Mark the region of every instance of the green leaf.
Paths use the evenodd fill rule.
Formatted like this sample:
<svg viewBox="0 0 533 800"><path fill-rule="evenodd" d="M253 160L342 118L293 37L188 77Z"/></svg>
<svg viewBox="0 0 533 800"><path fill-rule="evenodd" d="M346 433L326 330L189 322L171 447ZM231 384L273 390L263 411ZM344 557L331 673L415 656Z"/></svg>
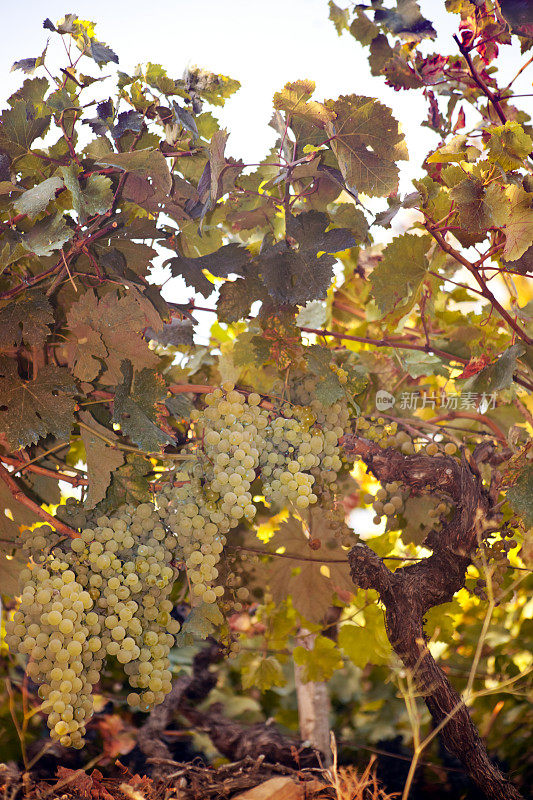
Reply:
<svg viewBox="0 0 533 800"><path fill-rule="evenodd" d="M468 231L483 232L494 223L492 202L492 196L486 190L481 179L474 175L470 175L451 189L450 196L455 201L458 212L458 220L461 227Z"/></svg>
<svg viewBox="0 0 533 800"><path fill-rule="evenodd" d="M516 359L523 355L526 351L524 346L520 344L515 344L506 349L499 357L495 363L489 365L481 371L470 380L468 386L469 390L479 393L493 393L507 388L513 383L513 375L517 368ZM468 387L465 384L463 391Z"/></svg>
<svg viewBox="0 0 533 800"><path fill-rule="evenodd" d="M38 442L40 438L53 434L58 440L65 440L69 438L72 425L75 405L74 395L76 386L72 376L63 368L52 366L44 366L39 369L37 380L33 381L24 380L19 376L16 362L6 359L0 359L0 427L3 431L10 447L16 450Z"/></svg>
<svg viewBox="0 0 533 800"><path fill-rule="evenodd" d="M4 110L0 118L0 148L13 158L27 154L30 150L32 143L38 138L43 136L49 127L51 115L42 116L32 102L26 99L14 101L12 108ZM46 88L49 83L43 79Z"/></svg>
<svg viewBox="0 0 533 800"><path fill-rule="evenodd" d="M397 188L398 170L394 162L406 156L403 147L403 136L399 131L397 122L388 108L375 99L356 95L347 95L325 104L336 113L336 119L326 125L328 136L333 137L331 145L341 172L349 188L373 196L386 196Z"/></svg>
<svg viewBox="0 0 533 800"><path fill-rule="evenodd" d="M513 509L522 518L526 528L531 528L533 525L533 465L526 465L519 474L515 483L507 492L507 500Z"/></svg>
<svg viewBox="0 0 533 800"><path fill-rule="evenodd" d="M312 650L302 646L297 646L293 651L293 658L295 663L302 668L300 675L303 683L311 682L320 682L328 680L335 672L343 667L343 662L336 644L333 640L327 637L318 635L314 640Z"/></svg>
<svg viewBox="0 0 533 800"><path fill-rule="evenodd" d="M68 241L72 238L74 231L67 226L64 218L61 213L56 213L55 215L47 217L37 222L22 238L22 242L28 251L32 252L37 256L48 256L56 250L60 248Z"/></svg>
<svg viewBox="0 0 533 800"><path fill-rule="evenodd" d="M244 278L238 278L234 281L225 281L220 288L217 304L217 316L220 322L231 323L237 322L249 314L253 303L258 300L264 299L266 295L264 288L258 279L252 276Z"/></svg>
<svg viewBox="0 0 533 800"><path fill-rule="evenodd" d="M5 483L0 479L0 594L15 597L18 592L18 573L27 565L27 558L17 543L19 532L22 526L30 527L39 522L39 518L25 506L15 500Z"/></svg>
<svg viewBox="0 0 533 800"><path fill-rule="evenodd" d="M323 212L311 211L286 219L287 235L296 242L293 246L286 239L263 248L258 259L262 279L270 295L278 302L292 304L304 304L310 300L324 298L331 282L333 266L336 260L331 254L354 246L356 242L352 234L348 229L336 228L326 231L330 219Z"/></svg>
<svg viewBox="0 0 533 800"><path fill-rule="evenodd" d="M242 687L246 690L256 686L261 692L265 692L275 686L284 686L287 682L283 674L282 666L274 656L266 656L254 653L247 653L242 657L240 666L241 670Z"/></svg>
<svg viewBox="0 0 533 800"><path fill-rule="evenodd" d="M52 308L45 296L39 293L31 293L27 292L20 299L9 303L0 310L0 349L4 348L19 347L22 341L32 348L41 348L50 332L49 328L55 322Z"/></svg>
<svg viewBox="0 0 533 800"><path fill-rule="evenodd" d="M387 83L392 86L397 90L405 89L406 90L419 88L425 84L423 80L403 57L395 53L384 65L381 70L381 74L385 77Z"/></svg>
<svg viewBox="0 0 533 800"><path fill-rule="evenodd" d="M320 378L316 388L316 395L318 400L327 406L340 399L345 397L346 393L344 386L340 383L339 378L331 368L332 360L332 356L331 352L328 348L317 345L312 345L304 349L304 354L309 370Z"/></svg>
<svg viewBox="0 0 533 800"><path fill-rule="evenodd" d="M338 643L340 648L356 667L363 668L370 664L388 664L392 653L391 647L386 634L383 613L376 605L365 608L364 614L365 627L345 622L339 629Z"/></svg>
<svg viewBox="0 0 533 800"><path fill-rule="evenodd" d="M113 420L132 441L144 450L150 452L159 450L161 446L172 443L172 437L162 431L157 423L161 412L158 406L165 397L166 389L163 379L156 373L146 368L134 376L131 362L123 361L121 369L124 379L122 384L118 386L115 395Z"/></svg>
<svg viewBox="0 0 533 800"><path fill-rule="evenodd" d="M344 30L348 28L349 13L349 9L342 9L333 2L333 0L329 0L328 4L329 8L329 18L333 23L338 34L341 35Z"/></svg>
<svg viewBox="0 0 533 800"><path fill-rule="evenodd" d="M526 159L533 149L533 140L524 130L518 122L508 120L505 125L493 128L488 145L488 156L489 160L500 165L503 170L513 170L521 168L525 159Z"/></svg>
<svg viewBox="0 0 533 800"><path fill-rule="evenodd" d="M316 101L311 101L310 99L315 89L315 82L304 79L287 83L282 91L275 93L273 98L274 108L278 110L285 111L290 119L293 115L301 117L313 125L323 129L327 121L332 121L335 117L335 113L322 104Z"/></svg>
<svg viewBox="0 0 533 800"><path fill-rule="evenodd" d="M454 137L443 146L426 158L427 163L442 163L459 162L467 160L468 137L465 135L459 135Z"/></svg>
<svg viewBox="0 0 533 800"><path fill-rule="evenodd" d="M97 175L91 175L86 179L84 189L81 188L78 178L78 171L74 163L61 168L65 184L71 195L73 208L83 224L90 217L99 214L104 214L111 206L113 201L112 182L107 176Z"/></svg>
<svg viewBox="0 0 533 800"><path fill-rule="evenodd" d="M217 627L222 624L224 620L217 604L213 603L211 604L201 603L193 608L183 623L181 630L174 640L177 647L193 646L195 639L205 639L215 631Z"/></svg>
<svg viewBox="0 0 533 800"><path fill-rule="evenodd" d="M62 179L56 176L47 179L21 194L13 203L15 209L21 214L25 214L31 219L35 218L39 213L45 210L51 200L53 200L57 191L64 186Z"/></svg>
<svg viewBox="0 0 533 800"><path fill-rule="evenodd" d="M81 436L85 449L89 486L87 496L84 503L85 509L92 509L104 498L111 480L111 476L124 462L124 457L121 451L108 445L101 437L119 442L113 431L103 427L87 412L81 411L78 418L92 429L81 428Z"/></svg>
<svg viewBox="0 0 533 800"><path fill-rule="evenodd" d="M390 9L384 9L380 8L376 10L374 16L375 22L389 29L392 34L401 37L402 40L408 42L418 42L425 38L436 38L436 32L431 23L421 15L418 3L413 0L398 0L396 8Z"/></svg>
<svg viewBox="0 0 533 800"><path fill-rule="evenodd" d="M371 41L370 48L369 63L372 75L376 77L381 75L381 72L390 58L393 56L394 52L389 43L387 38L384 34L380 34Z"/></svg>
<svg viewBox="0 0 533 800"><path fill-rule="evenodd" d="M383 252L383 257L381 261L371 274L372 293L383 316L399 306L403 310L413 305L428 268L428 261L426 255L431 243L429 236L417 236L413 234L403 234L393 239Z"/></svg>
<svg viewBox="0 0 533 800"><path fill-rule="evenodd" d="M159 150L147 149L124 153L110 153L96 162L105 166L113 166L130 173L139 174L151 180L154 191L159 191L169 194L172 188L172 179L164 156Z"/></svg>
<svg viewBox="0 0 533 800"><path fill-rule="evenodd" d="M272 360L270 347L268 342L260 335L255 334L252 330L248 330L243 332L235 339L233 349L233 362L236 367L246 367L250 365L261 367Z"/></svg>
<svg viewBox="0 0 533 800"><path fill-rule="evenodd" d="M220 74L215 74L201 69L197 67L193 67L188 70L185 76L188 91L193 91L212 105L219 106L223 106L226 100L239 89L241 85L239 81Z"/></svg>
<svg viewBox="0 0 533 800"><path fill-rule="evenodd" d="M355 12L356 15L349 27L350 34L359 42L364 46L368 46L380 34L379 29L367 16L362 9L356 7Z"/></svg>
<svg viewBox="0 0 533 800"><path fill-rule="evenodd" d="M170 266L173 277L181 276L187 284L193 287L205 297L209 296L214 288L213 283L208 280L204 273L204 269L216 277L227 278L230 274L243 275L244 271L250 260L250 255L247 249L235 243L223 246L213 253L196 258L189 258L179 255L166 261L165 264Z"/></svg>
<svg viewBox="0 0 533 800"><path fill-rule="evenodd" d="M111 483L107 491L105 500L100 503L99 508L104 513L108 510L113 510L124 504L136 504L153 500L150 488L150 484L147 476L151 474L152 470L150 462L141 456L133 454L127 454L125 463L113 472L111 478Z"/></svg>
<svg viewBox="0 0 533 800"><path fill-rule="evenodd" d="M116 53L110 48L94 39L92 39L88 53L94 60L99 65L105 64L111 62L119 64L119 59Z"/></svg>
<svg viewBox="0 0 533 800"><path fill-rule="evenodd" d="M342 203L336 202L329 213L332 224L349 230L353 235L358 244L362 242L367 238L368 232L368 222L362 210L356 207L355 203Z"/></svg>
<svg viewBox="0 0 533 800"><path fill-rule="evenodd" d="M405 502L402 514L402 520L406 520L402 527L401 538L404 543L408 544L412 543L420 546L424 541L429 531L427 523L431 524L431 518L428 513L434 510L436 506L435 499L428 495L421 495L419 496L409 496Z"/></svg>
<svg viewBox="0 0 533 800"><path fill-rule="evenodd" d="M514 261L521 257L533 243L533 193L526 192L520 186L510 185L507 190L507 194L510 205L510 212L505 224L506 241L503 252L504 258L509 261Z"/></svg>

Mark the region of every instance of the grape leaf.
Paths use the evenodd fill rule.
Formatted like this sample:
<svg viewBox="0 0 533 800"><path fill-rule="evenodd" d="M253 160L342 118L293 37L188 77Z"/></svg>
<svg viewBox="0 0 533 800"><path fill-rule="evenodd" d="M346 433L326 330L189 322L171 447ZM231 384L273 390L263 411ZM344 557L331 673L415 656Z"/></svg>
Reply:
<svg viewBox="0 0 533 800"><path fill-rule="evenodd" d="M450 195L457 205L459 225L467 231L482 232L494 224L493 206L492 201L494 195L486 190L481 179L474 175L470 175L451 189Z"/></svg>
<svg viewBox="0 0 533 800"><path fill-rule="evenodd" d="M70 337L66 347L69 363L74 365L75 374L84 380L94 380L102 366L98 359L105 359L105 371L101 378L103 384L114 385L121 380L121 361L130 360L136 369L153 368L158 364L158 358L142 337L143 331L150 326L157 331L162 327L162 321L151 303L139 292L132 288L120 298L116 292L110 292L99 300L93 290L86 291L79 300L70 307L67 317L67 324L70 330Z"/></svg>
<svg viewBox="0 0 533 800"><path fill-rule="evenodd" d="M223 623L224 619L218 607L215 603L207 604L203 602L193 608L183 623L182 628L175 639L176 646L181 647L194 645L194 638L205 639L214 632L217 626Z"/></svg>
<svg viewBox="0 0 533 800"><path fill-rule="evenodd" d="M142 456L130 453L126 455L125 463L111 474L111 482L104 500L98 505L103 512L116 509L121 505L131 503L136 504L146 502L152 499L148 477L152 470L150 462Z"/></svg>
<svg viewBox="0 0 533 800"><path fill-rule="evenodd" d="M341 172L348 186L352 189L373 196L386 196L396 189L398 181L398 170L394 162L402 158L406 158L406 154L402 148L404 139L399 131L397 122L388 108L375 99L356 95L341 96L337 101L327 101L326 105L336 113L335 121L326 124L327 135L332 137L331 146L336 157Z"/></svg>
<svg viewBox="0 0 533 800"><path fill-rule="evenodd" d="M349 9L343 9L336 5L333 0L329 0L328 4L329 8L329 18L333 23L336 29L338 35L341 35L344 30L348 27L349 13Z"/></svg>
<svg viewBox="0 0 533 800"><path fill-rule="evenodd" d="M335 672L343 667L343 662L336 643L330 638L323 636L316 636L311 649L301 646L295 647L293 651L293 657L295 664L301 667L300 674L302 682L320 682L329 680Z"/></svg>
<svg viewBox="0 0 533 800"><path fill-rule="evenodd" d="M85 509L92 509L104 498L111 479L111 475L124 463L124 457L121 451L108 445L101 437L119 442L113 431L103 427L88 412L80 411L78 416L80 420L90 427L94 433L83 427L81 429L81 436L85 449L89 486L84 505Z"/></svg>
<svg viewBox="0 0 533 800"><path fill-rule="evenodd" d="M193 334L194 330L192 321L189 319L182 319L173 318L170 323L163 325L162 329L157 332L150 328L146 330L145 334L148 339L152 339L165 346L193 345Z"/></svg>
<svg viewBox="0 0 533 800"><path fill-rule="evenodd" d="M310 123L323 129L326 122L335 119L335 113L321 103L310 100L315 88L315 83L310 80L299 80L287 83L281 92L275 92L273 100L274 108L286 112L289 118L295 115L301 117Z"/></svg>
<svg viewBox="0 0 533 800"><path fill-rule="evenodd" d="M509 261L514 261L521 257L533 243L533 193L526 192L522 187L515 185L510 185L507 190L507 194L510 204L510 212L505 225L506 240L503 252L505 259Z"/></svg>
<svg viewBox="0 0 533 800"><path fill-rule="evenodd" d="M393 239L383 252L383 257L381 261L371 274L372 293L382 314L385 315L399 306L404 310L413 305L428 268L428 261L426 255L431 243L429 236L419 236L412 234L403 234Z"/></svg>
<svg viewBox="0 0 533 800"><path fill-rule="evenodd" d="M164 380L158 374L148 369L144 369L134 376L131 362L123 360L121 368L123 376L123 383L117 387L115 395L113 421L119 424L124 434L143 449L150 452L158 450L162 446L173 442L172 437L162 431L156 423L161 412L157 407L165 397L166 391Z"/></svg>
<svg viewBox="0 0 533 800"><path fill-rule="evenodd" d="M488 145L488 156L489 160L500 165L503 170L514 170L522 167L524 159L526 159L533 148L533 140L524 130L520 124L516 121L508 120L504 126L495 127L491 130L490 139Z"/></svg>
<svg viewBox="0 0 533 800"><path fill-rule="evenodd" d="M73 231L66 224L62 214L56 213L55 215L47 217L37 222L22 238L22 242L26 249L38 256L44 257L49 255L54 251L60 248L73 237Z"/></svg>
<svg viewBox="0 0 533 800"><path fill-rule="evenodd" d="M515 483L507 492L507 500L513 509L523 520L526 528L531 528L533 525L533 466L527 464L519 474Z"/></svg>
<svg viewBox="0 0 533 800"><path fill-rule="evenodd" d="M68 439L73 421L76 385L71 375L63 368L47 365L39 369L38 380L34 381L23 380L18 373L16 362L6 359L0 359L0 425L10 446L16 450L37 442L42 437L52 434L61 440Z"/></svg>
<svg viewBox="0 0 533 800"><path fill-rule="evenodd" d="M339 631L338 642L340 648L355 666L362 668L366 667L368 663L377 664L388 664L392 653L391 647L387 637L382 610L375 605L369 605L364 612L365 626L355 625L347 622L341 626Z"/></svg>
<svg viewBox="0 0 533 800"><path fill-rule="evenodd" d="M9 303L0 310L0 347L19 347L22 341L32 348L41 348L50 332L49 328L54 323L54 317L51 305L43 294L37 293L26 293L21 298Z"/></svg>
<svg viewBox="0 0 533 800"><path fill-rule="evenodd" d="M50 123L51 115L40 116L35 105L27 99L15 100L10 109L5 109L0 117L0 148L13 158L27 154L33 142L38 138L44 135ZM45 89L48 85L48 81L44 80Z"/></svg>
<svg viewBox="0 0 533 800"><path fill-rule="evenodd" d="M235 243L232 243L221 247L213 253L196 258L189 258L178 255L166 261L164 266L169 265L173 276L181 276L187 284L193 287L206 298L214 289L213 283L208 280L203 271L206 270L215 277L226 278L231 274L242 276L245 268L249 263L250 255L247 249Z"/></svg>
<svg viewBox="0 0 533 800"><path fill-rule="evenodd" d="M332 604L335 592L339 590L353 592L353 585L345 552L341 548L313 550L309 547L309 539L306 535L299 520L292 516L288 521L284 522L268 543L269 551L275 553L280 547L284 547L286 554L294 557L273 556L271 563L265 567L265 582L270 588L275 603L280 603L290 595L295 609L309 622L321 622L327 610ZM312 532L313 537L320 536L320 531L325 528L323 520L313 515L311 519L315 521Z"/></svg>
<svg viewBox="0 0 533 800"><path fill-rule="evenodd" d="M415 0L398 0L395 9L376 9L374 16L374 20L390 30L390 32L407 42L416 42L420 41L424 38L435 38L437 34L431 22L422 16L418 4Z"/></svg>
<svg viewBox="0 0 533 800"><path fill-rule="evenodd" d="M172 179L164 156L159 150L147 149L142 149L131 152L123 153L110 153L96 162L105 166L114 166L129 173L138 173L151 180L154 191L161 191L168 195L172 188Z"/></svg>
<svg viewBox="0 0 533 800"><path fill-rule="evenodd" d="M255 301L263 299L266 295L264 288L258 279L253 276L248 276L244 279L238 278L234 281L225 281L220 288L217 304L217 314L219 321L227 323L237 322L247 316L250 312L252 305Z"/></svg>
<svg viewBox="0 0 533 800"><path fill-rule="evenodd" d="M94 39L92 39L88 53L99 66L111 62L119 64L119 59L116 53L110 48Z"/></svg>
<svg viewBox="0 0 533 800"><path fill-rule="evenodd" d="M15 209L21 214L25 214L31 219L35 218L39 213L45 210L51 200L55 198L56 191L63 187L63 182L60 177L54 176L39 183L19 196L13 203Z"/></svg>
<svg viewBox="0 0 533 800"><path fill-rule="evenodd" d="M467 389L480 394L484 393L493 393L509 387L513 380L513 375L517 367L516 359L525 354L525 347L519 344L515 344L505 350L494 363L490 364L475 375L469 383L463 387L463 392Z"/></svg>
<svg viewBox="0 0 533 800"><path fill-rule="evenodd" d="M284 686L287 682L280 663L274 656L266 656L255 653L246 653L241 660L241 677L243 689L249 689L256 686L261 692L265 692L275 686Z"/></svg>
<svg viewBox="0 0 533 800"><path fill-rule="evenodd" d="M25 567L27 560L20 548L15 545L19 532L20 526L34 526L40 519L29 509L14 499L6 484L0 478L0 594L7 594L13 597L17 594L18 586L18 575L21 569Z"/></svg>
<svg viewBox="0 0 533 800"><path fill-rule="evenodd" d="M71 164L61 168L65 184L71 195L73 207L82 222L97 214L102 214L109 210L113 201L113 193L111 189L111 181L107 176L99 175L90 175L85 182L85 189L81 188L78 178L78 170Z"/></svg>
<svg viewBox="0 0 533 800"><path fill-rule="evenodd" d="M356 241L351 231L345 228L334 228L328 231L329 218L323 212L311 211L295 216L289 216L286 221L287 237L295 242L294 246L285 239L272 245L268 244L262 248L258 261L262 279L270 295L279 303L304 304L310 300L324 298L331 281L335 259L331 254L355 246Z"/></svg>

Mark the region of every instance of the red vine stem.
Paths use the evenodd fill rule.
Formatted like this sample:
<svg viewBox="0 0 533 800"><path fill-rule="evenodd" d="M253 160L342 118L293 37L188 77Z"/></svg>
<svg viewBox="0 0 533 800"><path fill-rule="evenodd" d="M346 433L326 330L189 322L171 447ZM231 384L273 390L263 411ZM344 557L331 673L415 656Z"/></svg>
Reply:
<svg viewBox="0 0 533 800"><path fill-rule="evenodd" d="M0 463L0 477L6 485L15 500L28 508L38 517L56 529L56 531L70 538L78 538L79 534L68 526L55 517L51 515L28 497L23 492L7 470Z"/></svg>
<svg viewBox="0 0 533 800"><path fill-rule="evenodd" d="M489 88L476 70L469 54L457 35L454 35L453 38L457 44L460 51L466 61L471 74L474 81L478 87L488 99L493 106L501 122L505 125L507 118L502 108L498 98Z"/></svg>
<svg viewBox="0 0 533 800"><path fill-rule="evenodd" d="M0 459L3 463L15 467L18 472L28 471L58 480L66 482L70 484L75 488L88 485L88 479L77 476L71 476L64 473L43 467L37 464L28 464L13 457L1 455Z"/></svg>
<svg viewBox="0 0 533 800"><path fill-rule="evenodd" d="M473 264L451 245L447 242L442 234L437 231L427 222L425 228L436 241L441 249L452 257L469 271L473 276L479 285L484 298L488 300L492 306L508 324L511 328L525 343L529 345L533 344L533 339L526 334L520 327L509 313L498 301L488 287L485 281L479 274Z"/></svg>

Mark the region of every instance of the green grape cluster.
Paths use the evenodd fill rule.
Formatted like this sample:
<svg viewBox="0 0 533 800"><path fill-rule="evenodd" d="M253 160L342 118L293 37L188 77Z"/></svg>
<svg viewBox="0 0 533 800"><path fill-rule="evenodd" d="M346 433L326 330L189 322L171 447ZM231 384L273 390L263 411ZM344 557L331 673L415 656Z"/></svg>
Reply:
<svg viewBox="0 0 533 800"><path fill-rule="evenodd" d="M259 454L264 445L264 435L269 423L268 412L260 407L261 397L254 392L246 396L234 390L232 384L226 383L205 396L205 409L191 413L195 434L194 465L174 475L174 482L164 487L157 500L167 523L176 536L177 556L185 562L193 602L215 603L224 593L224 587L217 583L219 558L226 541L226 534L244 519L251 521L257 512L250 489L259 466Z"/></svg>
<svg viewBox="0 0 533 800"><path fill-rule="evenodd" d="M282 416L277 416L272 419L268 429L269 434L261 451L260 464L264 495L267 501L280 505L291 503L301 510L317 502L317 495L312 491L315 479L309 470L320 465L320 454L324 451L325 443L324 434L320 431L311 433L301 421L297 419L292 408L287 405L282 408Z"/></svg>
<svg viewBox="0 0 533 800"><path fill-rule="evenodd" d="M314 488L320 486L320 491L331 489L342 465L338 440L343 435L348 419L347 410L339 402L326 410L318 403L311 408L282 403L276 408L263 408L258 393L245 394L235 390L233 384L227 382L204 396L205 408L191 412L194 437L191 447L191 462L173 475L173 480L165 484L158 495L158 505L166 524L175 533L177 558L185 563L193 603L216 603L224 594L224 586L220 584L218 565L229 531L244 521L252 522L256 514L252 485L259 477L263 486L256 489L268 502L281 506L291 504L301 511L316 503L319 497Z"/></svg>
<svg viewBox="0 0 533 800"><path fill-rule="evenodd" d="M148 502L137 506L123 506L112 515L99 517L93 527L84 529L80 537L54 546L50 552L44 551L50 531L41 528L24 537L24 544L35 564L21 573L23 587L20 606L9 626L7 640L9 647L30 655L27 674L38 683L52 737L67 746L82 747L86 724L92 713L92 688L98 681L105 659L110 655L123 665L131 687L141 691L128 694L128 703L146 710L161 702L172 686L168 655L180 626L170 615L172 605L169 596L175 577L175 569L171 564L175 538L168 535L154 506Z"/></svg>
<svg viewBox="0 0 533 800"><path fill-rule="evenodd" d="M486 591L487 585L490 581L491 594L498 603L502 595L503 584L506 575L511 566L508 557L509 551L517 546L517 541L512 538L502 538L489 542L485 541L482 546L484 555L483 559L479 558L475 560L475 564L481 573L486 575L488 579L482 578L478 579L473 593L485 600L488 593ZM503 530L501 534L502 537L508 536L512 536L512 532Z"/></svg>
<svg viewBox="0 0 533 800"><path fill-rule="evenodd" d="M397 515L403 511L405 502L410 492L404 489L399 482L395 482L386 483L377 491L375 495L366 495L364 499L366 503L371 504L375 513L373 521L376 524L380 524L382 517L385 516L390 519L394 519Z"/></svg>

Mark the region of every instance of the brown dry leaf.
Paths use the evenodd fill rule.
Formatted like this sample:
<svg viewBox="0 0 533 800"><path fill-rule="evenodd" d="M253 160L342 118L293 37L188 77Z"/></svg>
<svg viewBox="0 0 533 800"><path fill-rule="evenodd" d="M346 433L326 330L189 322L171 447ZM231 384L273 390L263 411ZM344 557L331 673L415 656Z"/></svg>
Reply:
<svg viewBox="0 0 533 800"><path fill-rule="evenodd" d="M107 714L102 716L98 720L98 727L103 740L103 750L105 754L112 759L130 752L136 744L136 735L137 729L130 725L118 714Z"/></svg>
<svg viewBox="0 0 533 800"><path fill-rule="evenodd" d="M57 775L59 779L55 786L51 787L50 794L57 792L62 789L75 790L77 800L115 800L113 797L101 783L102 775L98 770L94 770L89 776L82 770L73 770L63 767L58 767L57 771Z"/></svg>
<svg viewBox="0 0 533 800"><path fill-rule="evenodd" d="M311 622L320 622L331 605L335 593L340 597L343 592L354 593L346 552L332 542L332 533L324 519L314 511L310 511L308 524L313 538L319 538L325 546L317 550L311 549L309 545L310 538L299 519L292 517L282 524L268 544L269 551L274 553L282 547L285 555L274 556L270 565L265 579L270 588L274 601L278 603L291 596L294 608L306 619Z"/></svg>

